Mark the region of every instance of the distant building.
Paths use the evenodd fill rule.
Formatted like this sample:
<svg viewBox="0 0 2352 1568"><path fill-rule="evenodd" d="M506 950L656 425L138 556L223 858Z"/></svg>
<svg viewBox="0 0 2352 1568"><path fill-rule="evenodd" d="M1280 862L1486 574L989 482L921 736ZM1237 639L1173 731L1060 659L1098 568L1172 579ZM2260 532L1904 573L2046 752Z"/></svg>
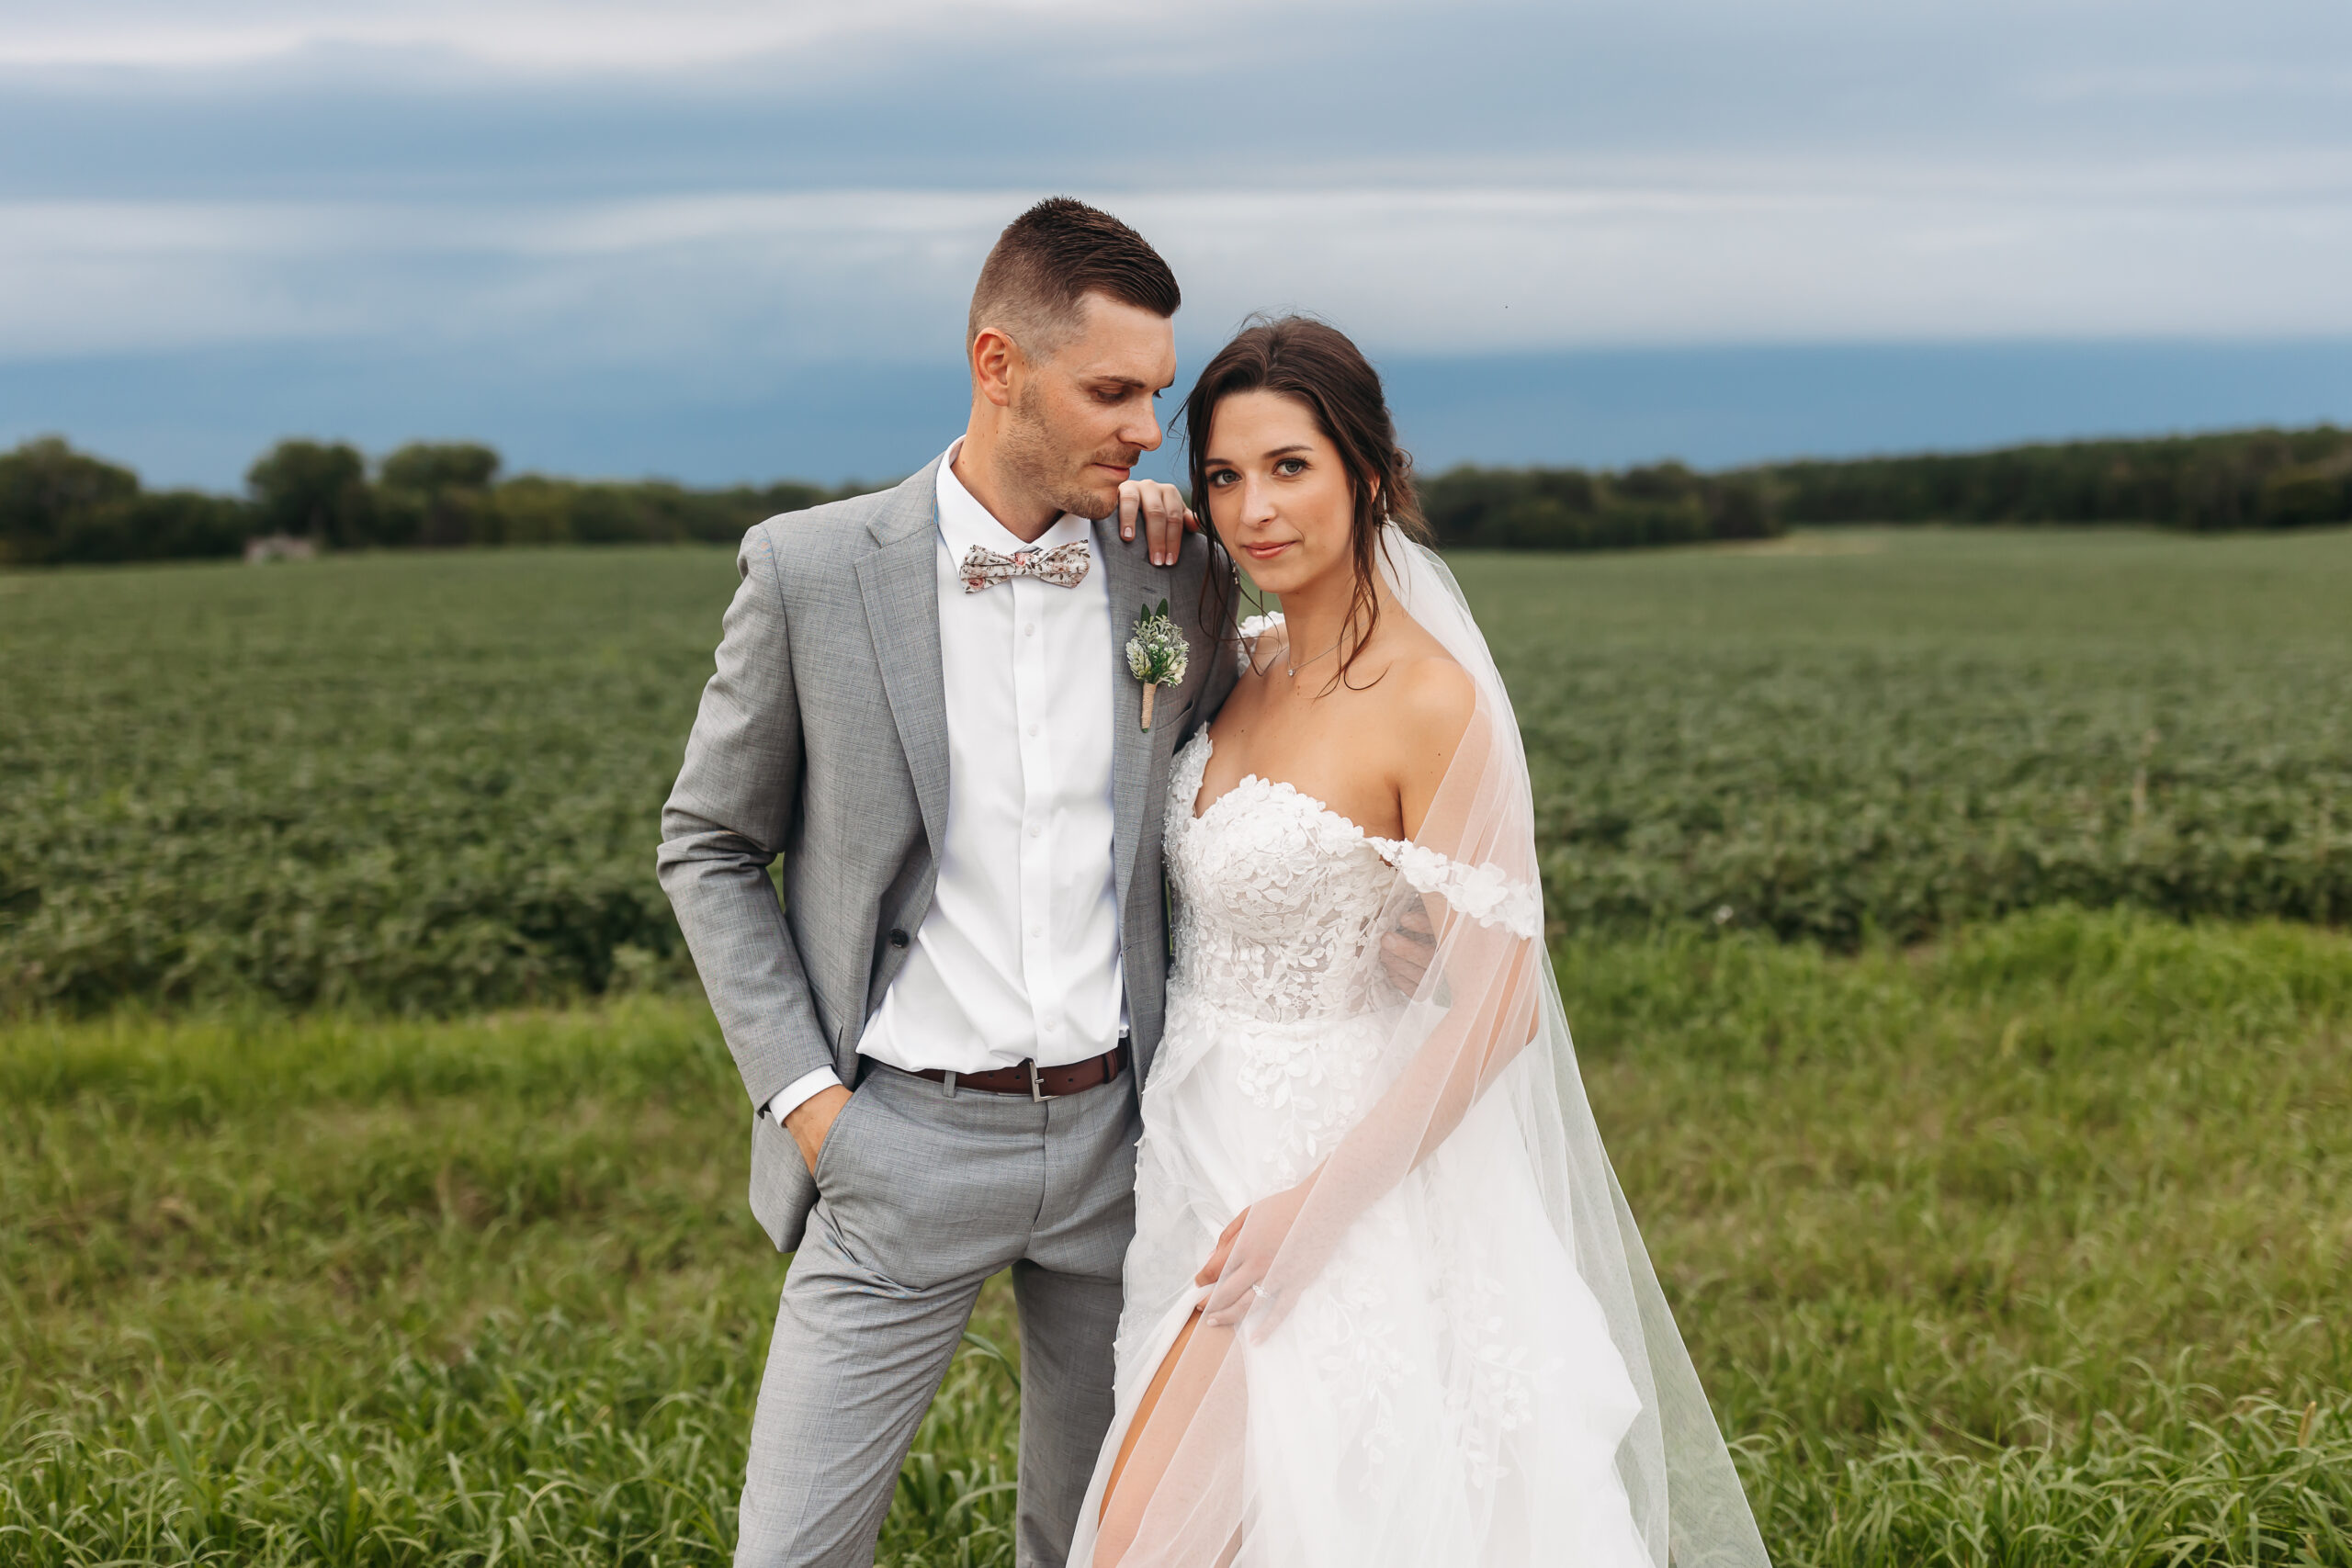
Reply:
<svg viewBox="0 0 2352 1568"><path fill-rule="evenodd" d="M305 560L314 558L318 549L311 538L281 534L249 538L244 545L243 558L248 565L261 564L282 559Z"/></svg>

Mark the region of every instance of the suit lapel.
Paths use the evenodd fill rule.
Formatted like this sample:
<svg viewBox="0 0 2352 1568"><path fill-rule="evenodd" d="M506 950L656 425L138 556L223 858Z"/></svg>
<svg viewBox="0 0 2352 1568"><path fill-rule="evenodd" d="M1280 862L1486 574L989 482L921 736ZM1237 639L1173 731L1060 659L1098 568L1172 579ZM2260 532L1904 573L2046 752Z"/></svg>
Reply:
<svg viewBox="0 0 2352 1568"><path fill-rule="evenodd" d="M935 515L937 460L901 484L889 504L867 525L877 547L856 562L856 571L874 649L893 717L910 769L934 863L943 855L949 790L949 743L944 702L936 568L938 543Z"/></svg>
<svg viewBox="0 0 2352 1568"><path fill-rule="evenodd" d="M1128 669L1125 649L1140 609L1166 594L1166 579L1151 568L1142 545L1125 546L1118 537L1115 514L1094 525L1096 549L1105 570L1112 620L1114 760L1114 869L1120 908L1125 910L1147 811L1154 808L1156 767L1169 727L1157 723L1150 733L1141 728L1141 686ZM1156 721L1168 712L1165 702L1155 715Z"/></svg>

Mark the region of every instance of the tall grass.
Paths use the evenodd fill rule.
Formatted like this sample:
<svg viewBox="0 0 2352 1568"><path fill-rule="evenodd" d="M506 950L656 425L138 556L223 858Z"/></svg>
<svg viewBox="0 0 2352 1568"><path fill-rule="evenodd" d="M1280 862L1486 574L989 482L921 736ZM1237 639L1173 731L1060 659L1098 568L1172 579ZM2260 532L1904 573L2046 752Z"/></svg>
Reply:
<svg viewBox="0 0 2352 1568"><path fill-rule="evenodd" d="M2352 948L2340 934L2280 925L2183 927L2139 916L2053 910L1967 930L1939 947L1841 956L1747 938L1572 942L1557 956L1597 1111L1780 1561L1792 1564L2352 1563ZM702 1563L726 1559L749 1416L783 1267L743 1213L743 1104L700 1003L644 996L589 1010L435 1023L249 1016L32 1021L0 1032L0 1562ZM1018 1365L1007 1293L994 1286L901 1479L881 1555L898 1564L1008 1564Z"/></svg>

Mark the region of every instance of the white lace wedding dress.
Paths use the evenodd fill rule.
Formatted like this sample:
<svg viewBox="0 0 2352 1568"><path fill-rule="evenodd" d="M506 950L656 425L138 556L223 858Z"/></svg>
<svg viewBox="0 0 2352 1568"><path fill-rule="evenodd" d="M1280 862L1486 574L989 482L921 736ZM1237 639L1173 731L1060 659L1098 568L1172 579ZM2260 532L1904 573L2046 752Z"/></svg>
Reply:
<svg viewBox="0 0 2352 1568"><path fill-rule="evenodd" d="M1528 1094L1487 1091L1437 1148L1352 1223L1335 1254L1269 1336L1237 1335L1247 1393L1239 1490L1252 1501L1235 1568L1575 1564L1581 1568L1651 1565L1615 1457L1643 1405L1600 1305L1544 1209L1516 1108ZM1140 1395L1204 1292L1191 1282L1227 1223L1242 1208L1306 1177L1395 1074L1382 1059L1403 1004L1368 961L1397 877L1478 921L1540 937L1539 893L1408 842L1374 838L1306 795L1253 775L1193 814L1213 743L1204 732L1177 754L1164 842L1176 919L1166 1031L1143 1098L1136 1239L1126 1262L1114 1424L1082 1517L1072 1562L1090 1563L1106 1477ZM1547 1070L1531 1053L1502 1076Z"/></svg>

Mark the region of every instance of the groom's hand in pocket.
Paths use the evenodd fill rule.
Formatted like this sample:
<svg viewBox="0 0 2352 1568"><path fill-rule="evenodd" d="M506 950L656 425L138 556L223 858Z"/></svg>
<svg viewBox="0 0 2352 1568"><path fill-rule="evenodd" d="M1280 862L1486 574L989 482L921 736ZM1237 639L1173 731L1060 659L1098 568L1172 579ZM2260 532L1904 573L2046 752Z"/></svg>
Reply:
<svg viewBox="0 0 2352 1568"><path fill-rule="evenodd" d="M1202 525L1175 486L1158 481L1128 479L1119 486L1118 516L1121 539L1132 543L1139 525L1145 532L1148 558L1154 565L1171 566L1180 558L1185 530L1199 531Z"/></svg>
<svg viewBox="0 0 2352 1568"><path fill-rule="evenodd" d="M820 1091L792 1111L785 1119L786 1130L790 1134L813 1178L821 1149L839 1113L850 1100L852 1091L836 1084Z"/></svg>

